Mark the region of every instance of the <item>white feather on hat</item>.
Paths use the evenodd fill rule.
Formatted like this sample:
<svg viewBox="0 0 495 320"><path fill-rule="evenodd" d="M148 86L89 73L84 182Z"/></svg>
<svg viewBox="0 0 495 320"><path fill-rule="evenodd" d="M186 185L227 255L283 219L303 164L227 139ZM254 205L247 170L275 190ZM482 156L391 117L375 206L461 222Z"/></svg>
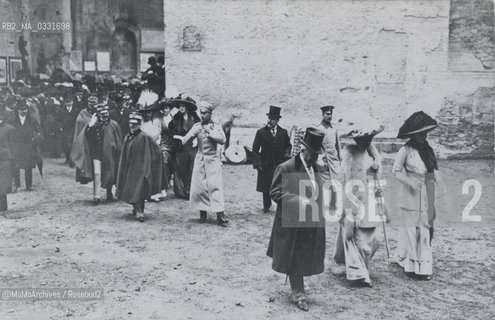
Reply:
<svg viewBox="0 0 495 320"><path fill-rule="evenodd" d="M357 113L353 114L352 118L346 119L339 119L338 121L342 131L346 136L353 137L358 137L370 135L374 135L384 130L384 126L380 125L376 119L365 113Z"/></svg>
<svg viewBox="0 0 495 320"><path fill-rule="evenodd" d="M148 90L143 90L137 102L137 104L143 106L143 107L152 105L156 102L158 101L159 96L155 92Z"/></svg>

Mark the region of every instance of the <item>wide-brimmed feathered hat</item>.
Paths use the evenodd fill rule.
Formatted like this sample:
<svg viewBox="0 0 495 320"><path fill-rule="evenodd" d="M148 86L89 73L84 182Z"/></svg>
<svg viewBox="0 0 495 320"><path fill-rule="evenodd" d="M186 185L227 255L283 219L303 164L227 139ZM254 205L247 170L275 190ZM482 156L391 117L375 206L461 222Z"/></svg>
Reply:
<svg viewBox="0 0 495 320"><path fill-rule="evenodd" d="M188 111L193 112L197 110L197 108L196 101L189 97L185 97L187 98L177 98L168 100L168 102L167 102L171 107L171 108L175 107L179 109L180 105L184 105Z"/></svg>
<svg viewBox="0 0 495 320"><path fill-rule="evenodd" d="M354 115L351 119L347 120L340 120L341 123L340 126L344 126L342 130L345 136L352 138L356 138L360 137L371 136L372 137L381 132L385 129L385 126L379 124L379 121L365 113L359 113Z"/></svg>
<svg viewBox="0 0 495 320"><path fill-rule="evenodd" d="M142 113L145 112L150 112L157 111L161 108L159 108L158 99L158 94L150 90L143 90L137 102L137 104L139 107L138 111Z"/></svg>
<svg viewBox="0 0 495 320"><path fill-rule="evenodd" d="M407 138L416 133L423 132L427 132L435 129L438 125L437 121L432 118L428 115L422 111L419 111L412 114L404 123L399 130L397 138Z"/></svg>

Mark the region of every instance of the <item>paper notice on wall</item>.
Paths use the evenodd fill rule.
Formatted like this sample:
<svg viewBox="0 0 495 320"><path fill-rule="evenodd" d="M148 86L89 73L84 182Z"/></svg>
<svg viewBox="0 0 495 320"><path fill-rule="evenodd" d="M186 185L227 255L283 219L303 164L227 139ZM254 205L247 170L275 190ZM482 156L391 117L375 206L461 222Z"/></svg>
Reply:
<svg viewBox="0 0 495 320"><path fill-rule="evenodd" d="M78 50L72 50L70 53L69 67L70 71L83 71L83 66L82 51Z"/></svg>
<svg viewBox="0 0 495 320"><path fill-rule="evenodd" d="M96 66L95 61L84 61L84 71L96 71Z"/></svg>
<svg viewBox="0 0 495 320"><path fill-rule="evenodd" d="M149 29L141 29L141 51L152 52L164 52L165 46L165 39L163 30Z"/></svg>
<svg viewBox="0 0 495 320"><path fill-rule="evenodd" d="M98 71L106 72L110 71L110 53L108 52L97 52L96 55L97 63L97 67Z"/></svg>

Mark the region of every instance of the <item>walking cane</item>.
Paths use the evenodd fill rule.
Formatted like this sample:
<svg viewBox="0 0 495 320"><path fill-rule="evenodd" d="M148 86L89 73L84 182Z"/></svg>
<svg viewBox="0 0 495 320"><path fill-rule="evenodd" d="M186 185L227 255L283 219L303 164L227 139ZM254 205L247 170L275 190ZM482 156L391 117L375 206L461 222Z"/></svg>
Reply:
<svg viewBox="0 0 495 320"><path fill-rule="evenodd" d="M375 197L377 205L377 206L381 214L380 215L382 218L382 226L384 237L387 254L387 258L390 258L390 254L389 249L387 236L386 229L385 221L384 221L382 216L384 215L383 209L384 199L381 193L380 194L377 198L375 193ZM374 172L374 177L375 189L379 188L381 189L380 183L378 179L377 172Z"/></svg>

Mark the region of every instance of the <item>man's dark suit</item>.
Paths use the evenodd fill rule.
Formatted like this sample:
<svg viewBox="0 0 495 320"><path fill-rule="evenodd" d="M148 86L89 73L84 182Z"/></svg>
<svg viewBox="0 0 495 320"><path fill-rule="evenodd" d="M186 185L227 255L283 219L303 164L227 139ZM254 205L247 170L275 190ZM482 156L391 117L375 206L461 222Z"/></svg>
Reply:
<svg viewBox="0 0 495 320"><path fill-rule="evenodd" d="M281 163L289 158L291 150L291 145L289 136L286 130L277 125L276 134L274 137L269 125L257 130L253 145L252 152L252 159L254 168L258 170L257 183L256 191L263 193L264 210L270 209L271 201L269 194L275 168Z"/></svg>

